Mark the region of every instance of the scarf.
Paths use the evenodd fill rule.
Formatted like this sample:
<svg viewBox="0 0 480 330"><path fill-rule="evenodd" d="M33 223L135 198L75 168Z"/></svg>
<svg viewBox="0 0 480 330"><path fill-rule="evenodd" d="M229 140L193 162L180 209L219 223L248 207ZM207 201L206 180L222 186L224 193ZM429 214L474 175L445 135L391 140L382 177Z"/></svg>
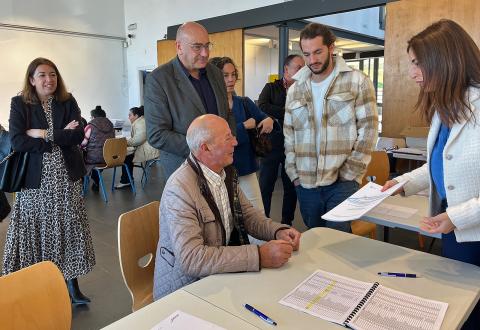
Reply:
<svg viewBox="0 0 480 330"><path fill-rule="evenodd" d="M224 169L226 174L225 183L228 194L230 206L232 213L234 227L230 237L229 246L234 246L250 244L245 226L238 193L238 177L235 168L231 165ZM197 176L197 182L201 193L209 206L215 217L216 221L220 222L222 230L222 244L226 246L226 237L225 230L218 206L216 204L212 193L208 185L208 183L195 156L192 153L186 160Z"/></svg>

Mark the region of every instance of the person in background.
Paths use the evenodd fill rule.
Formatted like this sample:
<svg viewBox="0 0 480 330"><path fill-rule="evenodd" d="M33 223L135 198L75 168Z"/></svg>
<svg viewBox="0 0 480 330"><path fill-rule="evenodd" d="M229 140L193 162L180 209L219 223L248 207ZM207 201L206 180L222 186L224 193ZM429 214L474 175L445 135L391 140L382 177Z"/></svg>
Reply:
<svg viewBox="0 0 480 330"><path fill-rule="evenodd" d="M295 188L285 171L285 154L283 128L283 124L285 109L286 94L288 89L294 82L293 77L295 73L303 67L305 63L301 55L292 54L285 57L284 66L283 77L265 85L259 97L258 106L262 111L276 120L282 129L278 130L273 130L270 136L272 144L272 152L260 160L259 183L266 216L270 217L271 200L278 174L278 170L280 166L283 187L282 222L286 224L291 225L294 219L297 199Z"/></svg>
<svg viewBox="0 0 480 330"><path fill-rule="evenodd" d="M0 162L9 155L10 151L10 141L9 143L10 138L8 133L0 123ZM7 217L11 210L11 207L7 198L4 192L0 190L0 223Z"/></svg>
<svg viewBox="0 0 480 330"><path fill-rule="evenodd" d="M300 45L307 65L294 74L295 83L288 89L283 127L286 158L286 172L294 184L299 202L303 220L307 227L327 227L351 233L350 222L334 222L321 219L322 215L335 207L357 191L370 160L378 135L378 119L374 87L369 78L363 72L350 68L341 56L334 57L336 36L324 24L310 23L300 32Z"/></svg>
<svg viewBox="0 0 480 330"><path fill-rule="evenodd" d="M191 152L188 158L168 180L162 195L160 207L160 236L156 251L154 282L154 299L156 300L176 290L201 278L213 274L234 272L259 271L263 268L278 268L287 263L293 251L299 248L301 234L295 229L275 222L264 216L263 212L253 207L238 186L236 171L232 166L234 148L237 142L225 120L215 115L209 114L196 118L188 129L186 139ZM258 239L269 241L259 246L250 244L248 234Z"/></svg>
<svg viewBox="0 0 480 330"><path fill-rule="evenodd" d="M106 163L103 156L103 147L107 138L115 138L115 131L112 122L106 117L106 113L98 104L95 109L91 110L91 120L85 128L84 131L84 138L81 145L84 151L84 157L87 170L87 173L90 173L93 182L92 185L92 190L97 191L99 190L99 177L97 172L91 170L97 165Z"/></svg>
<svg viewBox="0 0 480 330"><path fill-rule="evenodd" d="M82 186L80 180L86 172L79 146L84 136L83 126L79 123L81 119L80 110L74 97L67 91L59 71L53 62L44 58L37 58L28 65L21 94L12 98L9 122L11 141L14 150L30 153L24 186L21 191L17 192L7 233L3 257L3 275L10 273L42 261L49 260L58 266L67 282L68 290L73 304L87 304L91 300L83 295L79 288L77 278L90 272L95 264L95 258L84 201L81 195Z"/></svg>
<svg viewBox="0 0 480 330"><path fill-rule="evenodd" d="M252 129L259 129L261 133L270 133L273 128L273 120L265 114L256 106L252 100L247 97L234 96L234 88L238 78L238 71L232 59L228 57L214 57L209 61L222 71L226 86L229 108L234 113L236 124L236 135L238 143L235 148L233 165L238 171L240 187L247 198L254 206L264 212L264 207L256 172L258 168L257 161L247 130Z"/></svg>
<svg viewBox="0 0 480 330"><path fill-rule="evenodd" d="M208 63L209 55L213 45L209 40L208 32L203 26L195 22L187 22L178 27L175 44L177 56L169 62L155 69L146 79L145 92L145 114L148 142L155 148L161 150L162 154L159 163L163 169L165 181L182 164L189 154L189 150L185 139L186 131L193 119L201 115L208 113L219 115L228 121L234 135L235 133L235 124L234 119L229 110L225 85L221 72L214 66Z"/></svg>
<svg viewBox="0 0 480 330"><path fill-rule="evenodd" d="M428 188L430 189L429 201L430 215L424 218L420 225L421 229L428 233L442 233L442 256L480 266L480 169L479 165L480 159L480 50L473 40L461 26L450 20L439 20L408 40L407 50L410 63L409 75L420 87L416 108L431 125L427 141L427 163L415 170L387 182L382 189L385 190L399 182L407 182L399 191L408 196ZM480 322L480 303L478 303L461 329L478 329Z"/></svg>
<svg viewBox="0 0 480 330"><path fill-rule="evenodd" d="M146 133L146 127L144 115L144 106L134 107L129 110L128 118L131 123L131 137L127 139L128 151L125 159L125 163L128 167L133 178L133 163L142 163L159 157L159 150L154 148L148 143ZM117 189L130 186L128 175L124 167L122 167L122 174L120 183L115 186Z"/></svg>

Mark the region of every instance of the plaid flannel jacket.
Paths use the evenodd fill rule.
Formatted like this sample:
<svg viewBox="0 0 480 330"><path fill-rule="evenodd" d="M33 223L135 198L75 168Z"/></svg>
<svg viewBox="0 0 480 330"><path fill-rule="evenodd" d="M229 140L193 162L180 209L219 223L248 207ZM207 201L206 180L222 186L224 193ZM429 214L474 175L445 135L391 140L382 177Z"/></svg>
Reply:
<svg viewBox="0 0 480 330"><path fill-rule="evenodd" d="M330 185L338 179L343 180L354 180L360 183L370 159L378 134L378 117L376 105L375 92L372 82L363 72L350 68L341 57L335 57L334 77L325 95L322 119L322 128L320 132L316 132L314 117L314 108L311 90L311 71L306 65L293 78L297 81L289 88L286 101L284 125L286 164L286 171L292 181L298 178L302 187L309 188ZM320 155L316 151L316 134L320 134Z"/></svg>

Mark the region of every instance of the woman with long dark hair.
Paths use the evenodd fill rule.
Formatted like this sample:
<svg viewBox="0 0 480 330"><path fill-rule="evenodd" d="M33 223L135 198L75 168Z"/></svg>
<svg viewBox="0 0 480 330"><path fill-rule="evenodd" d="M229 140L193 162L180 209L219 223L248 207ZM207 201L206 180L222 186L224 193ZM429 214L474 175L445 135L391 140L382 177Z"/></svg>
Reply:
<svg viewBox="0 0 480 330"><path fill-rule="evenodd" d="M96 264L86 211L81 193L81 179L86 172L79 146L84 136L80 110L74 97L67 91L59 71L53 62L44 58L37 58L31 62L27 69L21 94L12 98L9 122L11 141L14 150L29 153L27 173L22 191L17 193L7 233L3 262L3 275L45 260L53 261L62 272L67 284L73 304L85 304L91 301L79 291L77 277L88 273Z"/></svg>
<svg viewBox="0 0 480 330"><path fill-rule="evenodd" d="M387 182L383 189L387 189L398 182L408 181L401 190L406 196L430 187L430 216L423 219L420 227L428 233L442 233L442 256L480 266L480 132L480 50L465 30L458 24L450 20L439 20L409 40L407 50L410 62L409 76L421 87L416 107L430 125L427 147L428 151L427 163L420 168ZM478 329L480 322L480 305L477 305L462 329Z"/></svg>
<svg viewBox="0 0 480 330"><path fill-rule="evenodd" d="M239 144L235 147L234 156L234 165L238 173L239 184L241 189L253 206L264 212L264 207L258 180L256 174L258 167L257 161L251 143L247 130L254 129L259 129L261 133L270 133L273 128L273 120L260 110L250 98L246 97L242 97L236 96L234 88L238 78L238 71L236 66L232 59L228 57L215 57L210 59L210 63L215 65L222 71L226 85L229 108L233 113L237 124L236 129L236 137Z"/></svg>

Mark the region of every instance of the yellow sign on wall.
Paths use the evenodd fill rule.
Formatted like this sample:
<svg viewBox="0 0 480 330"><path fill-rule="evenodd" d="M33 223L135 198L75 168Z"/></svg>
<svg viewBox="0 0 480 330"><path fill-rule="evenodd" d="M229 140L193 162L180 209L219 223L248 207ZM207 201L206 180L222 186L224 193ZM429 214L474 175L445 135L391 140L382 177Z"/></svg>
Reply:
<svg viewBox="0 0 480 330"><path fill-rule="evenodd" d="M273 82L278 79L279 79L279 75L277 74L270 74L268 77L268 82Z"/></svg>

